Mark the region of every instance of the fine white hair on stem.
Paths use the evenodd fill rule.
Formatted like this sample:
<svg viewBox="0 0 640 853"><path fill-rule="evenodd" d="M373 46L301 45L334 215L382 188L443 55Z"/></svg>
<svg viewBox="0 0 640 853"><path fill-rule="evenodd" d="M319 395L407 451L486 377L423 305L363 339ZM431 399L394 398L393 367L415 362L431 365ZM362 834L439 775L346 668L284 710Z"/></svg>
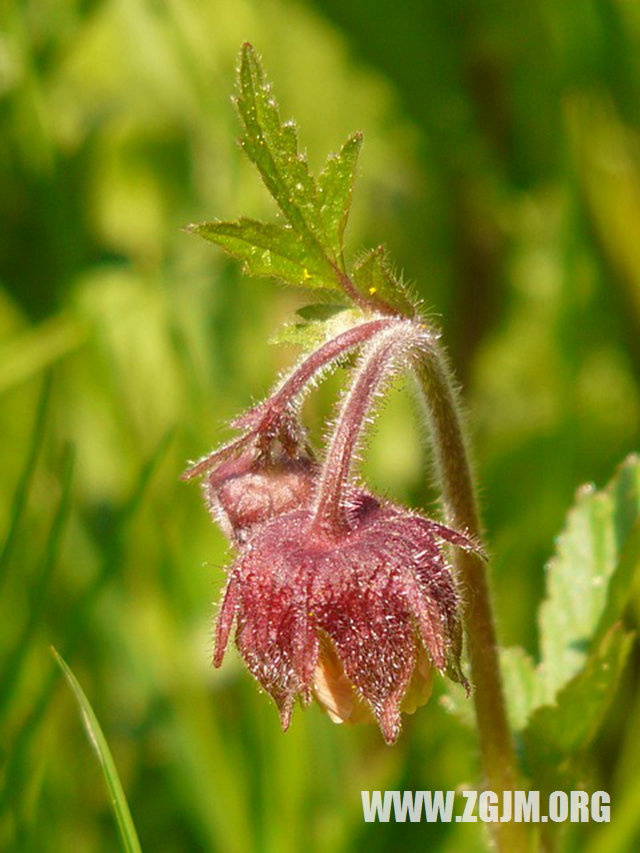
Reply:
<svg viewBox="0 0 640 853"><path fill-rule="evenodd" d="M312 388L334 369L340 359L393 326L395 319L374 314L370 319L347 330L326 342L311 354L303 356L292 370L282 375L270 396L233 420L232 426L245 431L243 435L204 456L189 466L182 476L184 481L207 473L224 457L241 451L254 436L265 431L268 420L284 416L285 412L297 418L302 402L303 394Z"/></svg>
<svg viewBox="0 0 640 853"><path fill-rule="evenodd" d="M390 318L374 315L371 319L350 328L326 342L313 352L302 357L290 371L282 374L268 399L254 407L233 421L233 425L240 427L252 425L266 409L273 410L282 409L291 405L295 400L297 405L301 395L311 387L312 388L333 370L340 359L392 325L394 320Z"/></svg>
<svg viewBox="0 0 640 853"><path fill-rule="evenodd" d="M339 533L348 529L345 501L348 491L350 474L359 449L364 427L371 419L377 403L384 394L390 381L403 369L410 366L414 358L427 348L432 341L433 335L426 327L412 320L397 319L383 331L374 337L365 348L354 371L354 378L342 399L337 420L331 435L323 467L314 510L314 521L328 532Z"/></svg>

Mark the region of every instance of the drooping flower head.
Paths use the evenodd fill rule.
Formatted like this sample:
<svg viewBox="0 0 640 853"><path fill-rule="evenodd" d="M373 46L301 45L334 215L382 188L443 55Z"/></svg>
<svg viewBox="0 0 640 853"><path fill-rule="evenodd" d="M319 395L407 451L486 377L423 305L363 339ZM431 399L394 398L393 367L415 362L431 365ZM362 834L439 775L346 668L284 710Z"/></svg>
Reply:
<svg viewBox="0 0 640 853"><path fill-rule="evenodd" d="M363 702L370 708L388 743L395 741L400 729L400 712L413 675L418 675L415 693L422 689L422 700L428 698L432 666L466 684L459 667L461 636L457 598L451 575L439 547L443 539L465 548L476 547L468 538L428 519L361 493L352 503L349 535L337 543L317 529L312 509L289 511L256 528L232 568L217 623L214 664L220 666L234 618L237 622L236 643L252 674L276 701L285 730L298 695L307 704L314 694L336 721L356 721L363 716Z"/></svg>
<svg viewBox="0 0 640 853"><path fill-rule="evenodd" d="M441 547L443 543L477 551L476 543L463 534L407 509L376 498L354 482L350 469L373 404L395 371L410 365L412 356L427 342L428 332L414 321L385 318L362 325L328 342L299 365L271 397L233 422L245 434L191 466L184 479L204 474L204 495L213 517L240 550L232 567L217 621L214 664L220 667L234 621L237 647L253 675L277 703L283 728L287 729L297 697L306 705L314 696L335 722L375 718L388 744L398 737L401 711L411 712L429 699L434 669L468 686L460 667L462 632L455 584ZM361 343L367 343L341 408L322 467L315 461L294 402L311 378L344 352Z"/></svg>
<svg viewBox="0 0 640 853"><path fill-rule="evenodd" d="M387 742L394 742L400 730L400 711L411 711L429 698L434 668L467 685L459 665L462 637L456 588L441 548L443 542L474 550L477 545L465 535L411 511L378 499L353 482L350 467L374 400L394 372L409 362L413 351L424 343L426 330L411 321L393 319L370 324L366 337L352 329L344 347L370 339L341 408L322 468L314 460L290 401L314 373L341 351L335 339L304 362L269 400L237 419L235 425L247 430L244 436L192 467L187 474L206 473L205 494L215 517L241 550L232 568L217 622L214 664L219 667L235 620L237 646L251 672L277 703L283 728L287 729L296 698L307 704L313 695L337 723L375 717Z"/></svg>
<svg viewBox="0 0 640 853"><path fill-rule="evenodd" d="M259 431L247 434L243 445L225 458L208 472L203 485L205 500L213 517L230 539L241 543L253 526L308 502L313 492L318 468L302 429L295 418L287 413L269 433Z"/></svg>

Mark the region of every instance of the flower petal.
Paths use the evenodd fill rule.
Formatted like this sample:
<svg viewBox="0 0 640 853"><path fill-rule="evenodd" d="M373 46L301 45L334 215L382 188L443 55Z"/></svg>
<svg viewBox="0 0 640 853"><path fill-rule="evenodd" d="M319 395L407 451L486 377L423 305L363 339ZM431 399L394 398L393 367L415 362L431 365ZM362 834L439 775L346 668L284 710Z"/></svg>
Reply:
<svg viewBox="0 0 640 853"><path fill-rule="evenodd" d="M236 613L238 602L238 584L235 575L232 573L228 581L222 602L216 625L214 654L213 661L215 668L221 665L225 653L229 635Z"/></svg>
<svg viewBox="0 0 640 853"><path fill-rule="evenodd" d="M343 574L342 583L336 584L330 580L325 585L319 601L314 600L314 610L318 624L332 639L346 675L370 704L387 742L394 742L400 730L400 704L412 673L415 655L415 630L404 602L395 595L395 581L381 564L365 567L351 567L351 572Z"/></svg>
<svg viewBox="0 0 640 853"><path fill-rule="evenodd" d="M233 569L238 584L236 644L252 674L273 698L279 709L283 728L287 729L295 699L300 693L307 702L311 697L311 685L318 654L318 638L309 615L306 562L297 560L287 561L278 548L270 547L270 525L266 525L262 536L253 536ZM257 547L256 540L262 541L265 547ZM288 528L295 530L295 522Z"/></svg>
<svg viewBox="0 0 640 853"><path fill-rule="evenodd" d="M371 711L356 692L352 683L346 675L332 642L325 633L321 631L320 638L320 652L313 676L313 693L315 698L334 723L357 723L366 720L372 721Z"/></svg>

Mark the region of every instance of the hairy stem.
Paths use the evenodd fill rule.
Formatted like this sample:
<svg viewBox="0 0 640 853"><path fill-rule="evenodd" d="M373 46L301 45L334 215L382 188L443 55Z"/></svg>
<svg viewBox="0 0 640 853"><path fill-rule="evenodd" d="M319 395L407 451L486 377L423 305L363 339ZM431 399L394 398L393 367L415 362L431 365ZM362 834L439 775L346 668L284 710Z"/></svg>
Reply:
<svg viewBox="0 0 640 853"><path fill-rule="evenodd" d="M349 329L330 340L300 362L284 380L270 397L232 421L232 426L246 430L245 434L208 454L190 465L180 478L186 481L207 473L225 457L242 450L259 434L265 436L277 434L286 410L317 374L337 359L370 340L376 335L399 321L393 318L385 317L365 322Z"/></svg>
<svg viewBox="0 0 640 853"><path fill-rule="evenodd" d="M351 467L363 428L374 401L384 383L393 373L400 358L407 355L417 348L420 342L424 343L427 336L422 327L410 321L396 319L373 339L363 354L355 377L345 398L327 451L317 496L312 527L332 537L339 537L349 532L346 504Z"/></svg>
<svg viewBox="0 0 640 853"><path fill-rule="evenodd" d="M281 413L300 393L313 378L328 365L357 347L367 342L380 332L394 325L398 320L387 317L369 321L353 327L333 338L306 357L299 364L268 399L234 421L235 426L248 426L262 421L267 414L273 415Z"/></svg>
<svg viewBox="0 0 640 853"><path fill-rule="evenodd" d="M455 549L454 566L463 605L463 616L474 691L474 699L485 782L488 789L496 792L516 790L519 786L516 757L507 717L501 680L497 645L485 565L476 553ZM480 527L468 454L464 437L455 390L447 363L435 340L431 338L418 366L417 372L429 419L438 475L448 524L480 541ZM510 822L491 824L497 849L506 853L524 853L531 850L531 834L524 824Z"/></svg>

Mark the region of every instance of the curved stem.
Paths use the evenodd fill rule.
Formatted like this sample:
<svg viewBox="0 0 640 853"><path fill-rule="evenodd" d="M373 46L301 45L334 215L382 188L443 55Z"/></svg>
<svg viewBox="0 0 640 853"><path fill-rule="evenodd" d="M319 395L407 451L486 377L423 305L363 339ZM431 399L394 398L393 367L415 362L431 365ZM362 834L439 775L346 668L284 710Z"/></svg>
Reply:
<svg viewBox="0 0 640 853"><path fill-rule="evenodd" d="M485 782L488 789L496 792L516 790L519 786L516 757L507 717L501 680L497 644L484 560L475 553L455 548L454 565L463 605L463 616L474 691L474 701ZM444 356L432 338L424 351L417 370L431 428L431 438L435 452L437 471L444 502L447 524L480 541L480 527L469 460L452 378ZM491 823L497 849L510 853L522 853L531 850L532 833L523 823Z"/></svg>
<svg viewBox="0 0 640 853"><path fill-rule="evenodd" d="M380 332L397 322L395 318L384 317L362 323L351 328L331 339L302 360L282 382L269 398L234 420L233 425L237 427L257 426L267 416L272 416L280 413L297 397L304 388L317 374L339 358L368 341Z"/></svg>
<svg viewBox="0 0 640 853"><path fill-rule="evenodd" d="M186 481L207 473L225 457L241 450L258 434L267 435L281 423L282 414L313 378L337 359L370 340L380 332L398 322L395 318L384 317L364 322L341 333L304 358L281 383L271 396L230 422L236 428L247 430L244 435L213 451L191 464L181 476L182 480Z"/></svg>
<svg viewBox="0 0 640 853"><path fill-rule="evenodd" d="M424 329L411 321L396 319L373 339L363 354L354 379L343 401L325 458L311 527L333 537L339 537L348 533L350 528L347 516L346 503L350 471L365 421L370 414L372 405L383 384L394 372L398 358L425 344L428 336Z"/></svg>

